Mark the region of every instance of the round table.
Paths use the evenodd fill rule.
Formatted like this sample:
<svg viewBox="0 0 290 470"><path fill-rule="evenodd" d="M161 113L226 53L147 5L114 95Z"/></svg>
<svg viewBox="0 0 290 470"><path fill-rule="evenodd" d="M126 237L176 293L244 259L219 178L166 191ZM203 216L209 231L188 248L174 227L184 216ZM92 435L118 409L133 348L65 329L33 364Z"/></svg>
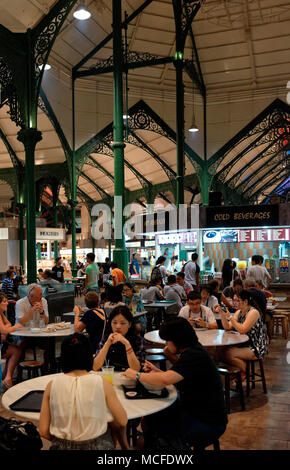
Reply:
<svg viewBox="0 0 290 470"><path fill-rule="evenodd" d="M152 324L153 322L155 327L159 328L160 324L160 323L165 321L166 309L171 306L176 304L176 302L174 301L161 301L151 302L147 303L143 301L144 308L149 308L156 309L152 319L148 323L147 328L153 329L152 328Z"/></svg>
<svg viewBox="0 0 290 470"><path fill-rule="evenodd" d="M23 337L35 338L40 339L49 338L49 354L50 372L56 372L55 349L55 338L58 338L68 336L74 333L74 326L72 323L69 328L65 329L60 329L56 331L51 332L41 331L37 332L33 332L30 328L21 328L9 334L16 336Z"/></svg>
<svg viewBox="0 0 290 470"><path fill-rule="evenodd" d="M127 414L128 419L133 419L152 414L162 410L170 406L177 399L177 390L173 385L167 386L169 393L168 398L132 399L126 399L123 389L119 381L120 372L114 372L114 388L119 399ZM40 413L19 411L15 412L9 408L11 404L29 392L35 390L45 390L47 384L55 377L60 374L51 374L24 381L8 389L2 397L2 404L4 408L17 415L32 420L39 420ZM112 416L108 410L108 422L113 420ZM102 372L94 372L97 374L102 374Z"/></svg>
<svg viewBox="0 0 290 470"><path fill-rule="evenodd" d="M224 330L212 329L205 329L207 330L199 329L195 329L199 342L205 347L230 346L241 344L246 342L250 339L247 335L243 335L236 332L229 332ZM155 330L145 334L144 338L148 341L163 345L165 344L165 341L160 338L159 334L159 330Z"/></svg>

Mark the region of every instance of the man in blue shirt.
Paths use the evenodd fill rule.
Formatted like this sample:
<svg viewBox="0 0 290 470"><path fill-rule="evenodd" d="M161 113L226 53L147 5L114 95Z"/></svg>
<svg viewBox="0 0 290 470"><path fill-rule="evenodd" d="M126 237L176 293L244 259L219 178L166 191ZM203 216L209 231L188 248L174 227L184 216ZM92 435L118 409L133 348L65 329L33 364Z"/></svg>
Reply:
<svg viewBox="0 0 290 470"><path fill-rule="evenodd" d="M137 254L138 253L134 253L133 256L130 266L130 275L135 274L139 275L140 273L139 263L138 262L136 258Z"/></svg>

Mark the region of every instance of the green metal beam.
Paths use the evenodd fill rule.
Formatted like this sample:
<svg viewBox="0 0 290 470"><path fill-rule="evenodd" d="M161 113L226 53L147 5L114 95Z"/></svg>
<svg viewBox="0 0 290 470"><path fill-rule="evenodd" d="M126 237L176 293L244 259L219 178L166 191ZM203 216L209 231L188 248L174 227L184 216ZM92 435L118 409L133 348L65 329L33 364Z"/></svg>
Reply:
<svg viewBox="0 0 290 470"><path fill-rule="evenodd" d="M261 193L270 186L273 185L273 181L271 178L271 180L267 182L254 193L250 196L250 200L254 200L257 196L260 192ZM274 180L275 181L279 181L280 183L282 179L283 181L283 178L287 177L290 175L289 168L290 167L286 168L280 173L278 174Z"/></svg>
<svg viewBox="0 0 290 470"><path fill-rule="evenodd" d="M135 69L166 64L173 62L174 57L160 57L156 56L146 60L142 60L136 61L136 60L132 62L128 61L127 63L123 65L123 72ZM114 72L114 67L111 63L111 57L106 61L98 62L95 67L90 67L89 69L77 72L75 75L75 79L106 74Z"/></svg>
<svg viewBox="0 0 290 470"><path fill-rule="evenodd" d="M251 150L259 145L263 145L264 142L259 142L276 126L273 124L270 129L266 129L258 135L258 137L251 142L237 155L232 159L231 159L229 163L224 166L221 170L217 172L217 176L220 178L222 174L225 175L225 179L227 178L226 177L229 172L238 161Z"/></svg>
<svg viewBox="0 0 290 470"><path fill-rule="evenodd" d="M268 171L264 174L257 180L252 184L250 188L246 189L244 192L244 194L246 194L252 190L253 190L253 185L255 188L270 175L273 174L273 170L274 170L280 166L281 166L283 162L281 161L279 161ZM259 193L261 189L261 186L260 188L253 194ZM254 195L252 194L251 193L249 197L251 197Z"/></svg>
<svg viewBox="0 0 290 470"><path fill-rule="evenodd" d="M102 197L109 198L112 197L95 182L88 176L84 173L81 170L80 172L80 176L85 179L98 191L101 196Z"/></svg>
<svg viewBox="0 0 290 470"><path fill-rule="evenodd" d="M235 187L236 190L240 190L241 187L242 189L243 193L246 187L247 187L249 182L265 169L272 167L275 163L275 157L282 151L280 150L279 150L269 158L267 162L263 162L261 166L260 166L243 181L236 186ZM279 162L282 163L282 161Z"/></svg>
<svg viewBox="0 0 290 470"><path fill-rule="evenodd" d="M214 153L208 161L210 165L214 165L217 161L226 156L228 152L242 140L258 125L271 114L275 111L279 111L289 113L290 111L290 106L285 103L281 100L277 98L242 129L232 138L216 152Z"/></svg>
<svg viewBox="0 0 290 470"><path fill-rule="evenodd" d="M3 142L9 154L11 161L13 165L16 170L23 171L24 167L22 161L18 159L18 158L15 152L1 128L0 129L0 138Z"/></svg>
<svg viewBox="0 0 290 470"><path fill-rule="evenodd" d="M105 38L85 56L82 60L73 67L72 71L73 77L75 77L77 70L81 67L91 58L110 41L113 39L113 33L111 33ZM123 29L127 25L144 10L147 6L151 4L153 0L147 0L130 15L127 18L123 23L122 21L122 27Z"/></svg>

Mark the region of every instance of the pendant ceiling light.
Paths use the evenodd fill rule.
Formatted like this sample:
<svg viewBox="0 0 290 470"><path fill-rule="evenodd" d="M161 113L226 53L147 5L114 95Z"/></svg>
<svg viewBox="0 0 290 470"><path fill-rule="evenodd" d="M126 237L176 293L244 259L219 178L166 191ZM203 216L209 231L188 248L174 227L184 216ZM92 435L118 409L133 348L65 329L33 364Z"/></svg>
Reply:
<svg viewBox="0 0 290 470"><path fill-rule="evenodd" d="M78 7L73 14L74 18L75 18L79 20L86 20L90 18L91 17L91 13L88 10L84 4L85 3L80 3Z"/></svg>
<svg viewBox="0 0 290 470"><path fill-rule="evenodd" d="M194 132L198 132L199 130L198 126L196 125L194 109L194 83L193 86L193 92L192 111L192 119L191 124L188 130L188 131L193 133Z"/></svg>

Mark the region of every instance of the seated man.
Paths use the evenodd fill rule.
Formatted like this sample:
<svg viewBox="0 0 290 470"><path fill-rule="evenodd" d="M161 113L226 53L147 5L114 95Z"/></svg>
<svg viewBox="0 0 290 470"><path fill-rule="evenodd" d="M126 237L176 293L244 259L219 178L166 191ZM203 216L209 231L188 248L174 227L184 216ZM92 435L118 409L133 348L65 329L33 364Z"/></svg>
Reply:
<svg viewBox="0 0 290 470"><path fill-rule="evenodd" d="M16 302L16 323L19 323L25 327L31 326L31 324L39 326L39 319L43 319L46 325L49 321L47 301L43 297L42 289L37 283L28 285L27 296L21 299ZM47 339L37 339L31 338L23 339L20 335L18 345L22 350L22 355L24 356L25 349L33 347L36 345L44 350L44 371L47 372L48 368L49 357L48 344L49 344Z"/></svg>
<svg viewBox="0 0 290 470"><path fill-rule="evenodd" d="M186 296L183 288L176 283L176 277L175 275L171 275L169 276L168 277L168 283L164 288L164 295L166 300L171 301L175 301L176 303L171 306L168 307L166 311L167 315L178 314L180 310L183 306L182 299L186 300Z"/></svg>
<svg viewBox="0 0 290 470"><path fill-rule="evenodd" d="M192 326L197 327L205 327L211 329L217 329L218 327L215 317L211 309L201 304L201 295L193 291L188 294L187 299L187 305L183 307L180 311L178 316L184 318L188 320Z"/></svg>
<svg viewBox="0 0 290 470"><path fill-rule="evenodd" d="M185 281L185 274L182 272L178 272L176 276L176 281L178 285L182 287L186 295L186 297L188 293L193 290L191 284L190 284Z"/></svg>
<svg viewBox="0 0 290 470"><path fill-rule="evenodd" d="M60 286L60 282L54 279L53 278L53 272L49 269L45 269L45 270L42 275L42 279L40 281L40 285L42 286L55 287Z"/></svg>

